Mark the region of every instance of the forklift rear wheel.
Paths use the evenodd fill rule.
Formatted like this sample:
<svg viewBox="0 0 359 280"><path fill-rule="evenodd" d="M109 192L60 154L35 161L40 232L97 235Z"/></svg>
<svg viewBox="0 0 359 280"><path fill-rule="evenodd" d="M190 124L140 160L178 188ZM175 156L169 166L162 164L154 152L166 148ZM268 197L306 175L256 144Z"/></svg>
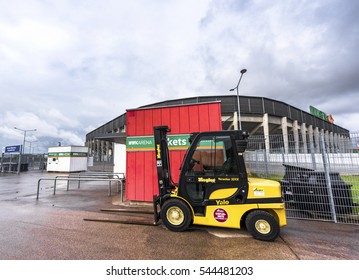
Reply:
<svg viewBox="0 0 359 280"><path fill-rule="evenodd" d="M191 222L191 213L189 208L186 203L178 199L171 199L166 201L161 208L161 215L162 221L165 226L172 231L180 232L181 231L185 231L190 226Z"/></svg>
<svg viewBox="0 0 359 280"><path fill-rule="evenodd" d="M269 213L265 211L256 210L249 213L246 219L246 227L249 232L256 239L264 241L273 241L276 239L280 232L279 224L278 223L274 216Z"/></svg>

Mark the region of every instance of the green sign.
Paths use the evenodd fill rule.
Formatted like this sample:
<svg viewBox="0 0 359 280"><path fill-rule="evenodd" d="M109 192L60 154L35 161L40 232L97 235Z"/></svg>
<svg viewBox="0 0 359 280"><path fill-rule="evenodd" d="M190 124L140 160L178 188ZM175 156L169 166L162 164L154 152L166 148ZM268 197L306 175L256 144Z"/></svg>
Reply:
<svg viewBox="0 0 359 280"><path fill-rule="evenodd" d="M319 110L316 108L312 106L310 106L309 109L310 109L310 113L315 116L321 119L329 122L332 123L334 122L334 120L331 115Z"/></svg>
<svg viewBox="0 0 359 280"><path fill-rule="evenodd" d="M223 141L218 141L214 142L213 140L206 139L208 140L201 140L198 145L197 148L198 149L206 150L211 149L222 149L224 148L224 144Z"/></svg>
<svg viewBox="0 0 359 280"><path fill-rule="evenodd" d="M83 152L49 152L48 155L48 157L87 157L88 155L87 153Z"/></svg>
<svg viewBox="0 0 359 280"><path fill-rule="evenodd" d="M126 140L126 150L139 150L137 151L144 150L153 150L154 148L154 137L150 136L147 137L145 136L141 137L127 137Z"/></svg>
<svg viewBox="0 0 359 280"><path fill-rule="evenodd" d="M126 140L126 150L129 151L154 151L155 147L154 141L154 137L152 136L137 136L133 137L127 137ZM169 135L167 136L168 146L170 150L186 150L189 146L189 135Z"/></svg>

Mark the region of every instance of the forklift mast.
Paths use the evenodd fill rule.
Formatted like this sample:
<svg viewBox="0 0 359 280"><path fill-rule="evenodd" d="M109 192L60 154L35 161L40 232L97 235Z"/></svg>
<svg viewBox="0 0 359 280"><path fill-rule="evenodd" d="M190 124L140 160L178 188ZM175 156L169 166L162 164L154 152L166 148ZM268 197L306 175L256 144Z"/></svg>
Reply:
<svg viewBox="0 0 359 280"><path fill-rule="evenodd" d="M154 129L154 140L155 144L156 162L158 179L159 197L161 198L165 195L171 192L172 185L169 155L167 140L167 133L171 131L168 126L155 126Z"/></svg>

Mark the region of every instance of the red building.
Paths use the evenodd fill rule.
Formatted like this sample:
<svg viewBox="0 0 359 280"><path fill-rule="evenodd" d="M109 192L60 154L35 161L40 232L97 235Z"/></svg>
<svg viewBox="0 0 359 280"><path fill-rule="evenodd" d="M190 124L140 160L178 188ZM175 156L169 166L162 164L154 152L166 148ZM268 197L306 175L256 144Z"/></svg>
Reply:
<svg viewBox="0 0 359 280"><path fill-rule="evenodd" d="M179 171L182 160L189 145L188 139L190 133L195 132L211 131L222 130L221 109L221 103L219 102L172 106L156 108L148 108L127 110L126 119L126 199L133 201L152 201L153 195L158 193L156 166L153 135L153 126L168 125L171 130L168 137L170 153L172 176L174 182L178 183Z"/></svg>

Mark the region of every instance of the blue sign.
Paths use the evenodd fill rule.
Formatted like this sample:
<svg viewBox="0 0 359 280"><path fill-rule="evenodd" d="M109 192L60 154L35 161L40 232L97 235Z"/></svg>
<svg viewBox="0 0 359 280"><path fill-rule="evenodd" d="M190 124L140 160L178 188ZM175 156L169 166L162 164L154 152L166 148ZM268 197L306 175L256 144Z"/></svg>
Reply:
<svg viewBox="0 0 359 280"><path fill-rule="evenodd" d="M5 147L5 151L3 152L8 153L20 153L21 151L21 149L22 145L18 145L14 146L9 146Z"/></svg>

